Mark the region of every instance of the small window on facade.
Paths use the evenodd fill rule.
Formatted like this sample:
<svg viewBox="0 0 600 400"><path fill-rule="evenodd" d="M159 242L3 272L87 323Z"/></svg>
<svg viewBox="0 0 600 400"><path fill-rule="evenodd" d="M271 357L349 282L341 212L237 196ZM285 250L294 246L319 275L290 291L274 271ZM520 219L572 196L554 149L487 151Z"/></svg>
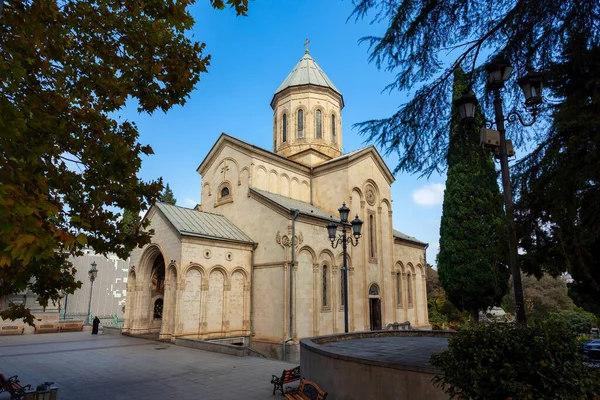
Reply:
<svg viewBox="0 0 600 400"><path fill-rule="evenodd" d="M407 287L408 301L409 305L411 305L413 304L412 293L412 287L411 276L410 272L407 276Z"/></svg>
<svg viewBox="0 0 600 400"><path fill-rule="evenodd" d="M221 197L226 197L230 195L230 192L228 187L223 187L221 190Z"/></svg>
<svg viewBox="0 0 600 400"><path fill-rule="evenodd" d="M297 137L300 138L304 137L304 130L303 132L304 124L304 119L303 110L298 110L297 117L298 117L297 126Z"/></svg>
<svg viewBox="0 0 600 400"><path fill-rule="evenodd" d="M401 274L399 271L396 275L396 291L397 305L400 306L401 306L402 302L401 297Z"/></svg>
<svg viewBox="0 0 600 400"><path fill-rule="evenodd" d="M327 307L328 305L328 285L327 287L328 279L328 269L327 265L323 265L322 272L322 303L323 307Z"/></svg>
<svg viewBox="0 0 600 400"><path fill-rule="evenodd" d="M331 128L332 142L336 143L336 118L334 114L332 114L331 117Z"/></svg>
<svg viewBox="0 0 600 400"><path fill-rule="evenodd" d="M282 121L282 142L286 142L287 140L287 115L285 114L283 114Z"/></svg>
<svg viewBox="0 0 600 400"><path fill-rule="evenodd" d="M369 238L370 244L369 242L370 252L370 256L371 258L375 258L375 239L374 235L375 231L374 223L374 215L370 215L369 218Z"/></svg>
<svg viewBox="0 0 600 400"><path fill-rule="evenodd" d="M317 110L316 113L316 138L318 139L322 139L322 114L320 110Z"/></svg>

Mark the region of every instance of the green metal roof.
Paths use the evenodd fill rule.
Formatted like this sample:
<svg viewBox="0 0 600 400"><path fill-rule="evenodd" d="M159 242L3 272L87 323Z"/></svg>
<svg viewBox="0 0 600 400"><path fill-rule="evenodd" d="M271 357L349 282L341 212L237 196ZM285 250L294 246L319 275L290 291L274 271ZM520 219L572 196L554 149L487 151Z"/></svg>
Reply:
<svg viewBox="0 0 600 400"><path fill-rule="evenodd" d="M425 245L427 245L427 243L420 241L417 239L413 237L403 233L394 229L393 232L394 237L397 238Z"/></svg>
<svg viewBox="0 0 600 400"><path fill-rule="evenodd" d="M289 87L296 86L306 85L310 84L329 88L341 95L341 93L326 75L309 54L305 54L287 77L275 92L276 94Z"/></svg>
<svg viewBox="0 0 600 400"><path fill-rule="evenodd" d="M224 240L247 243L253 243L253 240L224 216L216 214L198 211L191 209L158 202L154 204L164 215L177 231L182 235Z"/></svg>
<svg viewBox="0 0 600 400"><path fill-rule="evenodd" d="M258 189L250 188L250 191L257 193L280 206L289 210L299 210L300 214L313 216L329 220L332 216L331 214L306 202L286 197L281 195ZM333 220L336 220L335 216Z"/></svg>

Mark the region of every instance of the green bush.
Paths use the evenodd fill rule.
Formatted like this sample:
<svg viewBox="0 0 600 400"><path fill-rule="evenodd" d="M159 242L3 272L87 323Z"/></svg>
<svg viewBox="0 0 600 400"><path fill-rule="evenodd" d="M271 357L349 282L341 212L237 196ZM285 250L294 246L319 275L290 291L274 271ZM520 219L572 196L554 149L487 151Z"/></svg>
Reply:
<svg viewBox="0 0 600 400"><path fill-rule="evenodd" d="M597 319L593 314L576 307L574 311L564 311L551 314L549 319L551 323L559 325L576 333L582 333L589 334L591 327L597 323Z"/></svg>
<svg viewBox="0 0 600 400"><path fill-rule="evenodd" d="M579 343L572 331L546 323L533 326L521 327L504 324L481 325L468 328L457 333L449 342L448 351L431 356L431 364L442 370L443 374L434 377L434 383L442 387L451 399L493 400L518 399L567 399L571 400L592 398L599 391L600 373L584 365Z"/></svg>

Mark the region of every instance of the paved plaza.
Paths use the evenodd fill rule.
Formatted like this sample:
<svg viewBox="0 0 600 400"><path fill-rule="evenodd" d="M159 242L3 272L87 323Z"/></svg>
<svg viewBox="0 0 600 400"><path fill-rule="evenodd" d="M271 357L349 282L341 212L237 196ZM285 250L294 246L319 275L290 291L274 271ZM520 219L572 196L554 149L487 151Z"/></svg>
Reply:
<svg viewBox="0 0 600 400"><path fill-rule="evenodd" d="M18 375L21 383L36 385L50 380L60 387L59 400L176 399L257 399L282 398L281 394L272 396L271 376L296 365L257 357L236 357L186 348L150 340L122 336L92 335L88 332L11 336L0 336L0 372L7 376Z"/></svg>

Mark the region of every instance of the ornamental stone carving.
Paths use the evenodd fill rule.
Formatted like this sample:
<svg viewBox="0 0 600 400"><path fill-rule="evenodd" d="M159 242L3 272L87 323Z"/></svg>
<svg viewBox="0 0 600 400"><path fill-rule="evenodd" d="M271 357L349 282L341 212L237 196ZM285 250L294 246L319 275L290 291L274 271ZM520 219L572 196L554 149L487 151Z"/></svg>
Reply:
<svg viewBox="0 0 600 400"><path fill-rule="evenodd" d="M290 247L291 245L291 239L292 235L290 234L284 234L283 236L279 230L276 235L276 239L277 243L285 247ZM303 243L303 237L302 233L298 233L295 237L295 242L296 246L297 246Z"/></svg>
<svg viewBox="0 0 600 400"><path fill-rule="evenodd" d="M365 196L366 200L369 205L374 206L376 201L375 189L371 184L367 185L365 192Z"/></svg>

